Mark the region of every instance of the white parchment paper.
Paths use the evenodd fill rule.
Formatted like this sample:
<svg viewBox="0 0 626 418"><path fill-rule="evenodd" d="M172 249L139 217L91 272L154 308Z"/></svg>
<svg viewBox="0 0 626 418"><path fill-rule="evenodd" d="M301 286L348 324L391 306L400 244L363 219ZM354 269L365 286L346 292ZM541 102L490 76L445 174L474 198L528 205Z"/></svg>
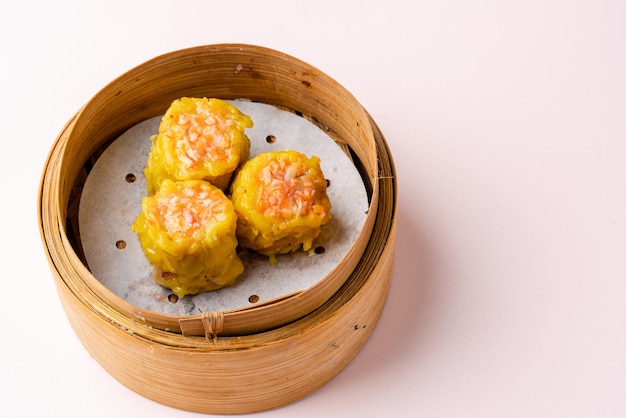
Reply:
<svg viewBox="0 0 626 418"><path fill-rule="evenodd" d="M336 143L323 131L302 117L270 105L245 101L231 101L243 112L252 118L255 127L245 130L251 142L251 157L259 153L274 150L295 149L309 156L316 155L321 159L321 167L330 184L328 188L332 218L323 228L314 245L324 247L324 252L320 254L300 251L278 257L279 262L273 266L266 257L244 250L240 255L246 269L233 286L182 298L173 303L168 300L171 291L158 285L152 278L151 266L144 256L136 235L130 228L141 209L141 200L147 191L143 172L151 145L150 136L157 133L160 117L149 119L129 129L108 147L95 164L86 181L81 197L79 212L79 224L82 244L88 266L94 276L117 295L138 308L174 315L194 315L201 312L234 310L250 306L249 296L258 295L257 304L307 289L316 284L341 261L355 241L363 225L368 207L368 200L363 182L353 163ZM268 135L275 136L275 142L269 143L265 140ZM132 182L126 181L129 174L137 179Z"/></svg>

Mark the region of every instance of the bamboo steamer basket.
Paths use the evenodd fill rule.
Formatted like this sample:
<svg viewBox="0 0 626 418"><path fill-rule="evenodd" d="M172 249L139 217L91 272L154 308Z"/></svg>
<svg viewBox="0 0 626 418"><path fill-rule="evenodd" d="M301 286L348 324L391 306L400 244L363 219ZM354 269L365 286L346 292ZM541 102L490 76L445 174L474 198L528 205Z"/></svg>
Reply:
<svg viewBox="0 0 626 418"><path fill-rule="evenodd" d="M39 194L39 223L41 235L61 303L76 334L93 357L118 381L145 397L179 409L216 414L239 414L271 409L297 400L326 384L350 362L369 338L383 309L390 283L396 232L397 188L393 160L384 137L373 119L348 91L321 71L289 55L263 47L239 44L220 44L190 48L159 56L134 68L104 87L68 121L53 145L42 173ZM361 173L370 201L367 217L354 245L333 271L309 289L254 306L227 312L211 312L183 317L138 309L111 292L92 275L83 256L77 219L78 203L89 168L114 138L137 123L163 113L173 100L182 96L215 97L225 99L245 98L293 111L323 128L350 156Z"/></svg>

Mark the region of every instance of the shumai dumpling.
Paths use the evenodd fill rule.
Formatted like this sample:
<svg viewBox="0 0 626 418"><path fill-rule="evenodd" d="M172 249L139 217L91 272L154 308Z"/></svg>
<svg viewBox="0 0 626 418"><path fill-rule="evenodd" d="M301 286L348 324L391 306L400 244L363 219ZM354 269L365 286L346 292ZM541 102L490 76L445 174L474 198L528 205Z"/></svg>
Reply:
<svg viewBox="0 0 626 418"><path fill-rule="evenodd" d="M237 107L221 99L193 98L185 97L173 101L161 120L159 127L158 134L152 137L152 145L144 172L146 177L148 194L153 194L165 179L177 181L193 179L200 179L208 181L223 190L227 187L233 173L239 165L248 159L250 152L250 142L244 131L254 125L249 116L240 112Z"/></svg>
<svg viewBox="0 0 626 418"><path fill-rule="evenodd" d="M277 261L277 255L289 253L302 248L305 252L312 247L313 240L319 235L322 226L328 222L331 217L331 204L326 191L326 180L320 166L320 159L314 156L310 158L299 152L291 150L262 153L247 161L237 174L231 187L231 199L238 218L237 235L240 245L270 257L272 264Z"/></svg>
<svg viewBox="0 0 626 418"><path fill-rule="evenodd" d="M244 267L236 252L237 245L236 230L237 219L232 203L220 189L203 180L191 180L175 182L165 178L155 195L143 197L141 204L142 209L132 226L132 230L137 233L143 252L154 268L154 277L157 283L171 290L180 297L190 294L218 289L233 284L237 276L243 272Z"/></svg>

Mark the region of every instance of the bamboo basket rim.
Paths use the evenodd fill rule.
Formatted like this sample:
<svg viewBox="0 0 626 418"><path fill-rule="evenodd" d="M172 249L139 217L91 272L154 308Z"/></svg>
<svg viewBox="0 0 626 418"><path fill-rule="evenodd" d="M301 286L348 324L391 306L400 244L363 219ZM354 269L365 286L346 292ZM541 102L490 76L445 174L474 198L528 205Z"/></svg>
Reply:
<svg viewBox="0 0 626 418"><path fill-rule="evenodd" d="M353 141L349 146L363 149L353 149L359 163L370 164L362 174L370 193L370 208L365 224L353 249L332 272L309 289L264 303L232 311L203 313L191 316L171 315L137 308L112 292L93 276L76 250L76 243L69 242L67 227L62 220L68 216L70 197L67 185L50 175L51 181L46 183L45 173L49 171L60 177L68 173L57 173L47 167L44 173L41 197L53 191L59 199L54 204L59 228L54 238L62 247L65 252L60 268L75 291L101 310L103 315L111 316L111 308L126 313L133 321L142 322L152 327L188 335L238 335L270 329L296 319L319 307L324 301L334 294L356 265L356 261L364 250L375 222L379 189L376 177L379 170L377 155L370 150L375 146L369 116L354 97L334 80L314 67L286 54L263 47L241 44L218 44L197 47L171 52L152 59L126 72L108 84L80 109L64 128L49 155L49 160L62 161L77 153L70 143L76 130L89 132L89 128L83 127L93 118L102 105L118 99L130 83L157 72L165 63L169 65L184 58L190 60L221 54L251 53L253 60L268 56L280 63L287 63L302 70L302 83L304 87L324 83L325 91L333 91L341 99L350 104L355 112L362 112L356 119L361 136L372 139L371 143L360 144ZM311 120L322 124L337 142L345 141L346 134L337 133L338 127L328 126L328 120L312 115ZM291 108L288 98L281 103L279 99L270 104ZM108 134L105 142L111 140L129 125ZM278 314L290 309L296 309L290 316L282 317ZM259 80L259 74L252 69L249 78ZM93 143L87 155L91 156L97 148ZM292 109L302 115L313 113L309 107L309 112ZM155 116L144 110L143 118ZM345 259L354 258L346 267ZM303 107L314 105L303 101ZM291 81L280 80L275 83L287 83ZM44 242L48 242L46 235L42 234ZM220 98L238 98L231 92L231 97ZM343 276L343 280L338 280L336 276ZM266 320L274 314L273 320ZM244 69L251 65L246 63Z"/></svg>

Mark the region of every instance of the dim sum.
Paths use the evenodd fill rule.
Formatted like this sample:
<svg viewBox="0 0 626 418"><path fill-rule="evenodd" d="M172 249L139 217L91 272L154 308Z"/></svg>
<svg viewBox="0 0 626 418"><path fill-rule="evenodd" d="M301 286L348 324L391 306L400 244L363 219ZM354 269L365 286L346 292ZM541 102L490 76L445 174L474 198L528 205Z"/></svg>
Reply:
<svg viewBox="0 0 626 418"><path fill-rule="evenodd" d="M242 113L234 106L227 102L219 99L195 98L184 97L173 101L160 122L158 134L152 137L153 142L144 172L146 178L148 195L157 191L164 179L176 181L195 179L206 180L223 190L227 187L233 173L238 166L249 158L250 142L244 131L254 125L249 116Z"/></svg>
<svg viewBox="0 0 626 418"><path fill-rule="evenodd" d="M296 150L261 153L247 161L236 175L231 188L231 199L238 218L237 235L240 245L268 256L274 264L277 260L276 255L290 253L301 248L307 252L312 246L313 240L319 235L322 226L328 222L331 217L331 204L326 191L327 184L319 163L319 158L314 156L309 158Z"/></svg>
<svg viewBox="0 0 626 418"><path fill-rule="evenodd" d="M140 211L131 228L138 236L143 252L154 268L154 277L157 283L172 290L178 297L213 290L233 284L237 276L243 272L244 267L236 252L237 246L236 230L237 218L232 203L220 189L203 180L173 181L165 178L154 195L143 197Z"/></svg>

